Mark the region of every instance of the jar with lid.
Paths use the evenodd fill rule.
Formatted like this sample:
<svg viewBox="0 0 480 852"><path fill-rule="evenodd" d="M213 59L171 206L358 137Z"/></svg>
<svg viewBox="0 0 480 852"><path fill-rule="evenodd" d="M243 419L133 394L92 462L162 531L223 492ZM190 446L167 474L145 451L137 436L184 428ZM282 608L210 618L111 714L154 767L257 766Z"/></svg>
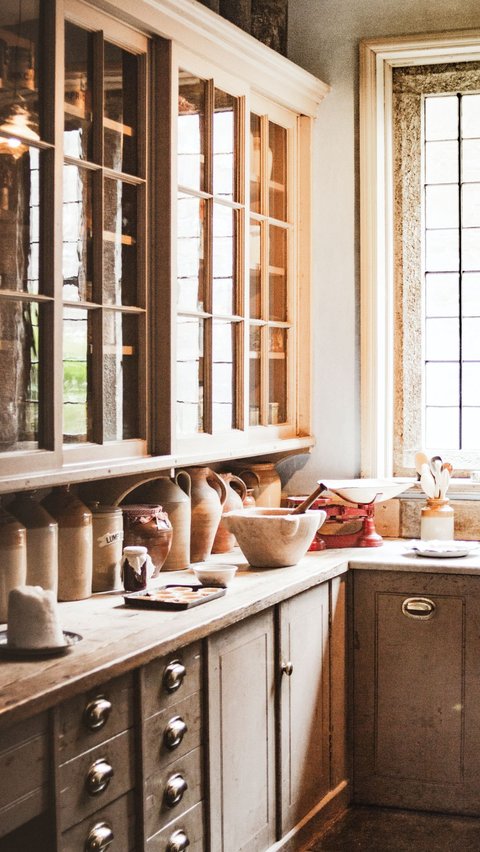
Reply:
<svg viewBox="0 0 480 852"><path fill-rule="evenodd" d="M26 581L28 585L40 586L44 589L53 591L57 596L58 578L58 525L56 521L39 502L32 493L23 493L17 495L9 505L9 510L26 527L27 567Z"/></svg>
<svg viewBox="0 0 480 852"><path fill-rule="evenodd" d="M151 559L145 546L125 546L121 562L121 573L124 589L131 592L140 591L146 588L150 578L155 575L155 568Z"/></svg>
<svg viewBox="0 0 480 852"><path fill-rule="evenodd" d="M121 572L121 566L123 539L123 515L119 507L103 505L98 503L91 504L93 541L92 572L92 592L98 592L122 589Z"/></svg>
<svg viewBox="0 0 480 852"><path fill-rule="evenodd" d="M421 510L421 539L429 541L434 540L448 540L450 541L454 539L454 512L447 498L427 498L426 504Z"/></svg>
<svg viewBox="0 0 480 852"><path fill-rule="evenodd" d="M59 549L58 598L61 601L71 601L84 599L91 595L92 587L92 513L70 490L68 485L53 490L41 503L58 522Z"/></svg>
<svg viewBox="0 0 480 852"><path fill-rule="evenodd" d="M0 506L0 622L6 622L8 611L8 597L11 590L26 583L27 559L26 528L11 514Z"/></svg>

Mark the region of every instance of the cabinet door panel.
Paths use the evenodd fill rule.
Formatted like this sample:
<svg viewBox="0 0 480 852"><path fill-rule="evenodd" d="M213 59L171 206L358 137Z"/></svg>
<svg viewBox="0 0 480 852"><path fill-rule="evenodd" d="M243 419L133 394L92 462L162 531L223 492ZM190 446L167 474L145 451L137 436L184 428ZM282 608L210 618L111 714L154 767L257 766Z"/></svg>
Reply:
<svg viewBox="0 0 480 852"><path fill-rule="evenodd" d="M280 701L281 719L281 775L282 833L287 832L306 815L313 806L318 803L328 790L329 782L329 584L325 583L283 602L280 607L280 645L281 667L290 662L294 668L291 674L282 673Z"/></svg>
<svg viewBox="0 0 480 852"><path fill-rule="evenodd" d="M209 638L208 645L209 740L210 810L210 852L259 852L275 841L274 735L273 612L270 610Z"/></svg>

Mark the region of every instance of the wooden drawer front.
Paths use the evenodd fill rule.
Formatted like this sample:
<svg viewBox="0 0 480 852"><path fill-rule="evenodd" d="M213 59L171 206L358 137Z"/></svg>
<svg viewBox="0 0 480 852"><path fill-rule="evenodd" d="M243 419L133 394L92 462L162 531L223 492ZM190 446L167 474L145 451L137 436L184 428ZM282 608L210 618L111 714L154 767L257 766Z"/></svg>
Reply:
<svg viewBox="0 0 480 852"><path fill-rule="evenodd" d="M190 809L202 799L202 766L201 749L197 748L156 774L152 775L145 783L146 836L150 837L172 821L179 815ZM179 774L184 778L188 786L180 801L172 807L168 806L165 799L166 790L169 780Z"/></svg>
<svg viewBox="0 0 480 852"><path fill-rule="evenodd" d="M204 818L203 803L200 802L173 822L168 825L148 840L146 846L147 852L170 852L169 846L173 841L175 837L175 833L181 831L187 836L189 843L188 848L188 852L203 852L206 848L204 837Z"/></svg>
<svg viewBox="0 0 480 852"><path fill-rule="evenodd" d="M124 731L133 726L133 682L131 674L113 680L85 694L78 695L65 702L58 708L59 754L59 762L63 763Z"/></svg>
<svg viewBox="0 0 480 852"><path fill-rule="evenodd" d="M146 718L159 712L164 708L176 705L187 696L200 691L201 665L200 644L196 643L185 648L154 661L144 668L144 713ZM175 682L179 684L178 688L169 690L166 684L169 668L176 661L186 669L184 678L179 677Z"/></svg>
<svg viewBox="0 0 480 852"><path fill-rule="evenodd" d="M136 849L135 838L135 802L133 793L129 793L113 802L92 816L70 829L62 835L61 846L61 852L84 852L89 848L86 844L88 840L93 841L93 833L102 823L106 823L113 833L113 839L110 848L113 852L132 852Z"/></svg>
<svg viewBox="0 0 480 852"><path fill-rule="evenodd" d="M200 745L201 714L200 703L200 694L197 693L180 702L176 706L166 708L145 722L145 755L144 762L145 778L175 761ZM172 741L176 726L180 727L183 722L186 726L186 731L177 746L169 747L167 743Z"/></svg>
<svg viewBox="0 0 480 852"><path fill-rule="evenodd" d="M63 830L79 822L133 788L134 784L134 739L132 731L127 731L61 766L59 771L60 791L60 823ZM94 795L90 794L87 789L87 778L92 765L99 760L104 760L113 768L113 776L103 791Z"/></svg>
<svg viewBox="0 0 480 852"><path fill-rule="evenodd" d="M7 730L0 735L0 795L0 836L3 836L25 822L37 816L48 807L48 794L47 783L49 772L47 730L47 715L43 714L21 723Z"/></svg>

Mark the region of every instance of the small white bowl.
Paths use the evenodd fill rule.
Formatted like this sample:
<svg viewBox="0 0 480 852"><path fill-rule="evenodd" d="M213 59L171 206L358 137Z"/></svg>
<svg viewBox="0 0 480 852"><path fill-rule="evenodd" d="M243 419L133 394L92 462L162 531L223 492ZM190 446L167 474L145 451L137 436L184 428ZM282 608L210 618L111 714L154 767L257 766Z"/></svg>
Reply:
<svg viewBox="0 0 480 852"><path fill-rule="evenodd" d="M207 565L203 563L197 563L190 566L198 581L204 586L221 587L226 588L230 583L234 576L238 566L224 564L212 565Z"/></svg>

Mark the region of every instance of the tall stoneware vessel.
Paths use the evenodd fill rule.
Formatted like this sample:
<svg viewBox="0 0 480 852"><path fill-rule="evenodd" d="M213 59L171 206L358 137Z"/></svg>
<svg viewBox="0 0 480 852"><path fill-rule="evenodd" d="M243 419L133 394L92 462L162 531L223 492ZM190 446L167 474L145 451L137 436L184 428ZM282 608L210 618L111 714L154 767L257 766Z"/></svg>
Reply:
<svg viewBox="0 0 480 852"><path fill-rule="evenodd" d="M11 590L25 584L27 567L27 555L26 530L22 523L15 517L0 506L0 622L6 622L8 610L8 597Z"/></svg>
<svg viewBox="0 0 480 852"><path fill-rule="evenodd" d="M244 481L232 473L220 473L219 475L225 481L227 492L227 496L222 508L222 514L232 511L243 509L243 502L246 496L247 489ZM226 527L221 519L213 542L212 553L225 553L233 550L236 544L235 536Z"/></svg>
<svg viewBox="0 0 480 852"><path fill-rule="evenodd" d="M52 491L42 502L47 511L58 522L58 600L63 601L72 601L87 598L92 594L93 540L92 512L70 491L68 486L63 486Z"/></svg>
<svg viewBox="0 0 480 852"><path fill-rule="evenodd" d="M190 537L191 515L190 486L190 478L184 475L178 482L167 477L161 477L141 485L128 495L132 502L160 503L167 514L173 528L173 535L171 547L161 571L172 571L186 569L190 563Z"/></svg>
<svg viewBox="0 0 480 852"><path fill-rule="evenodd" d="M9 510L26 527L27 563L27 570L26 581L28 585L37 585L45 589L53 591L57 596L58 576L58 524L42 505L35 499L31 493L21 493L9 504Z"/></svg>
<svg viewBox="0 0 480 852"><path fill-rule="evenodd" d="M201 562L207 559L211 553L213 543L221 517L223 505L227 496L226 484L217 473L207 467L194 467L178 473L177 478L179 483L187 482L186 477L190 477L191 487L191 527L190 558L191 562Z"/></svg>
<svg viewBox="0 0 480 852"><path fill-rule="evenodd" d="M244 481L248 488L253 488L253 494L257 506L261 507L274 508L280 507L281 501L281 482L280 477L273 463L269 462L267 463L241 463L235 464L235 471L242 480Z"/></svg>

